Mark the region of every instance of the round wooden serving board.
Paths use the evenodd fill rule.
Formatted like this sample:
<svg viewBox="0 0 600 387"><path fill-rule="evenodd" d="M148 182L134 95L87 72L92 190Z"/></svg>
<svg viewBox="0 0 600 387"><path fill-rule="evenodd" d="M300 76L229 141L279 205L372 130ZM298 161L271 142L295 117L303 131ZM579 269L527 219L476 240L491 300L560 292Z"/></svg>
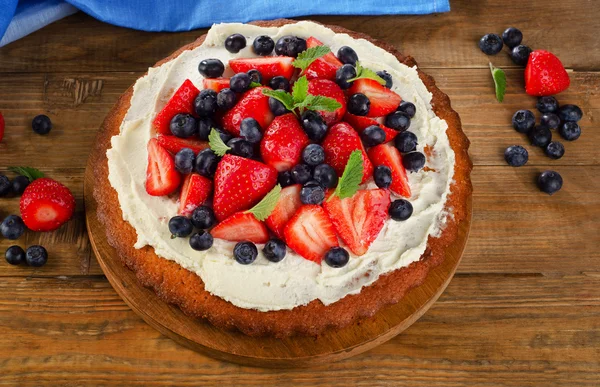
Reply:
<svg viewBox="0 0 600 387"><path fill-rule="evenodd" d="M98 219L96 213L97 204L93 196L94 184L93 170L88 163L85 174L84 189L87 228L93 250L106 276L114 288L130 307L149 324L166 336L187 347L219 359L247 365L270 367L304 367L343 359L359 354L387 341L405 330L428 310L448 285L459 263L468 238L471 216L471 196L467 207L468 215L460 224L458 238L449 246L444 263L431 271L422 285L413 289L398 303L383 309L372 318L364 320L340 330L329 329L317 337L294 337L283 339L250 337L238 332L221 330L204 321L187 316L178 308L159 299L153 291L142 286L131 271L122 264L114 248L108 244L104 226Z"/></svg>

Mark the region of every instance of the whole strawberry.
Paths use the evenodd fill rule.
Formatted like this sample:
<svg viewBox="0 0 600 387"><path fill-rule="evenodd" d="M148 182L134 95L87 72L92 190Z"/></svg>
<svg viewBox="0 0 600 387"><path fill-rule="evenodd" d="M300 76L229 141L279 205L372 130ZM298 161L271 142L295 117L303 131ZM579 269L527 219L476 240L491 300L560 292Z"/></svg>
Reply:
<svg viewBox="0 0 600 387"><path fill-rule="evenodd" d="M28 228L33 231L52 231L57 229L72 217L75 207L75 199L70 190L59 182L49 178L40 178L35 180L26 188L21 197L20 204L21 217Z"/></svg>
<svg viewBox="0 0 600 387"><path fill-rule="evenodd" d="M544 50L535 50L530 55L525 71L525 85L527 94L534 96L548 96L557 94L567 89L570 84L569 76L559 59L553 54Z"/></svg>

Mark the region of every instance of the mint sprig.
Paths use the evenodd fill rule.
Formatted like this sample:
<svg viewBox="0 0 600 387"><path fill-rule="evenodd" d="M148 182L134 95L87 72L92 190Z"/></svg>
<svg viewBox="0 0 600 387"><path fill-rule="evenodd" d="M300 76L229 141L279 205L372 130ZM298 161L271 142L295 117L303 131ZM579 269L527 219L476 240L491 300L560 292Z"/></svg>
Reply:
<svg viewBox="0 0 600 387"><path fill-rule="evenodd" d="M506 89L506 76L503 70L499 68L493 66L490 61L489 65L492 76L494 81L495 87L496 97L499 102L503 102L504 97Z"/></svg>
<svg viewBox="0 0 600 387"><path fill-rule="evenodd" d="M293 67L299 68L304 71L307 68L317 59L326 55L331 52L330 48L326 46L315 46L308 49L300 53L297 57L292 63Z"/></svg>
<svg viewBox="0 0 600 387"><path fill-rule="evenodd" d="M273 90L264 88L262 91L263 95L271 97L279 101L289 110L293 110L294 106L294 100L291 94L283 90Z"/></svg>
<svg viewBox="0 0 600 387"><path fill-rule="evenodd" d="M268 218L277 205L280 195L281 190L281 186L278 184L258 203L253 207L246 213L252 213L259 221L263 221Z"/></svg>
<svg viewBox="0 0 600 387"><path fill-rule="evenodd" d="M362 152L359 150L355 150L351 154L348 160L343 173L333 194L328 200L331 200L332 196L337 196L341 199L352 197L357 192L363 177L364 168L363 163Z"/></svg>
<svg viewBox="0 0 600 387"><path fill-rule="evenodd" d="M209 146L214 153L219 156L224 156L231 148L225 144L220 135L218 131L212 128L208 136L209 142Z"/></svg>
<svg viewBox="0 0 600 387"><path fill-rule="evenodd" d="M296 109L298 110L300 115L306 110L323 111L327 111L332 112L340 108L341 104L335 99L323 96L308 94L308 80L304 75L294 83L291 94L282 90L263 89L262 93L267 96L274 98L282 103L287 110L291 111L295 114L297 114Z"/></svg>
<svg viewBox="0 0 600 387"><path fill-rule="evenodd" d="M30 167L14 166L15 167L10 167L7 169L16 174L26 176L29 180L31 182L39 178L40 178L44 177L44 173L35 168Z"/></svg>
<svg viewBox="0 0 600 387"><path fill-rule="evenodd" d="M253 88L262 86L262 84L261 83L252 81L249 86L249 88Z"/></svg>
<svg viewBox="0 0 600 387"><path fill-rule="evenodd" d="M347 82L351 82L360 79L371 79L376 81L380 84L383 85L387 84L385 80L379 76L374 71L367 68L362 67L362 65L357 61L355 66L357 75L353 78L347 80Z"/></svg>

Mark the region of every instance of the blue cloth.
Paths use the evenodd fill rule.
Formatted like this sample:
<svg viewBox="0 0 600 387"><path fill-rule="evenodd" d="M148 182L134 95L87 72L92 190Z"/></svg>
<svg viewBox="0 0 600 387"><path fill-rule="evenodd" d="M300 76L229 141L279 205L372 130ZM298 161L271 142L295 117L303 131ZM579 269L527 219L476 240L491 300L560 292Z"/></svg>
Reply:
<svg viewBox="0 0 600 387"><path fill-rule="evenodd" d="M185 31L208 26L220 22L240 22L312 15L375 15L420 14L446 12L450 10L449 0L278 0L84 0L0 0L0 46L7 44L61 18L80 10L99 20L115 25L147 31Z"/></svg>

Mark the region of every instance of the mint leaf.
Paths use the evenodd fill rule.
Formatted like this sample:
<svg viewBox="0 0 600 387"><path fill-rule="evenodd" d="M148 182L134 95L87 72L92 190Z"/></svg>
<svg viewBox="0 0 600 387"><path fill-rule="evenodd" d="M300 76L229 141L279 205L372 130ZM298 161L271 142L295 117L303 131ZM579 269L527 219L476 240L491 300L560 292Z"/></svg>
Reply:
<svg viewBox="0 0 600 387"><path fill-rule="evenodd" d="M363 178L363 163L362 152L359 150L354 150L351 154L348 160L343 173L339 181L334 194L341 199L347 198L352 196L356 193ZM332 195L329 200L334 196Z"/></svg>
<svg viewBox="0 0 600 387"><path fill-rule="evenodd" d="M318 95L311 95L309 94L299 106L301 108L305 108L310 110L319 111L325 111L332 112L340 108L341 104L336 100L332 98L327 97Z"/></svg>
<svg viewBox="0 0 600 387"><path fill-rule="evenodd" d="M212 128L208 137L209 141L209 145L212 151L217 155L223 157L231 148L224 143L220 136L219 132Z"/></svg>
<svg viewBox="0 0 600 387"><path fill-rule="evenodd" d="M304 70L309 67L311 63L317 59L326 55L332 51L326 46L315 46L308 49L300 53L296 59L292 63L293 66Z"/></svg>
<svg viewBox="0 0 600 387"><path fill-rule="evenodd" d="M347 81L347 82L351 82L360 79L371 79L376 81L380 84L383 85L387 84L385 80L379 76L374 71L367 68L362 67L360 63L357 60L356 65L356 70L357 76L348 80Z"/></svg>
<svg viewBox="0 0 600 387"><path fill-rule="evenodd" d="M494 81L495 87L496 97L499 102L503 102L504 97L506 89L506 77L504 72L502 69L494 67L491 62L489 64L491 73Z"/></svg>
<svg viewBox="0 0 600 387"><path fill-rule="evenodd" d="M299 104L303 102L307 96L308 90L308 81L306 77L307 76L303 76L294 83L292 91L292 96L295 104Z"/></svg>
<svg viewBox="0 0 600 387"><path fill-rule="evenodd" d="M263 95L265 95L274 98L279 101L290 111L294 109L294 101L292 95L288 93L283 90L273 90L264 88L262 91Z"/></svg>
<svg viewBox="0 0 600 387"><path fill-rule="evenodd" d="M257 82L251 82L249 86L249 88L253 88L262 86L262 84Z"/></svg>
<svg viewBox="0 0 600 387"><path fill-rule="evenodd" d="M44 173L35 168L29 167L15 166L17 167L9 167L8 169L16 174L26 176L29 180L31 182L39 178L40 178L44 177Z"/></svg>
<svg viewBox="0 0 600 387"><path fill-rule="evenodd" d="M276 206L279 199L281 190L281 186L278 184L257 204L248 211L254 215L259 221L264 221L272 212Z"/></svg>

